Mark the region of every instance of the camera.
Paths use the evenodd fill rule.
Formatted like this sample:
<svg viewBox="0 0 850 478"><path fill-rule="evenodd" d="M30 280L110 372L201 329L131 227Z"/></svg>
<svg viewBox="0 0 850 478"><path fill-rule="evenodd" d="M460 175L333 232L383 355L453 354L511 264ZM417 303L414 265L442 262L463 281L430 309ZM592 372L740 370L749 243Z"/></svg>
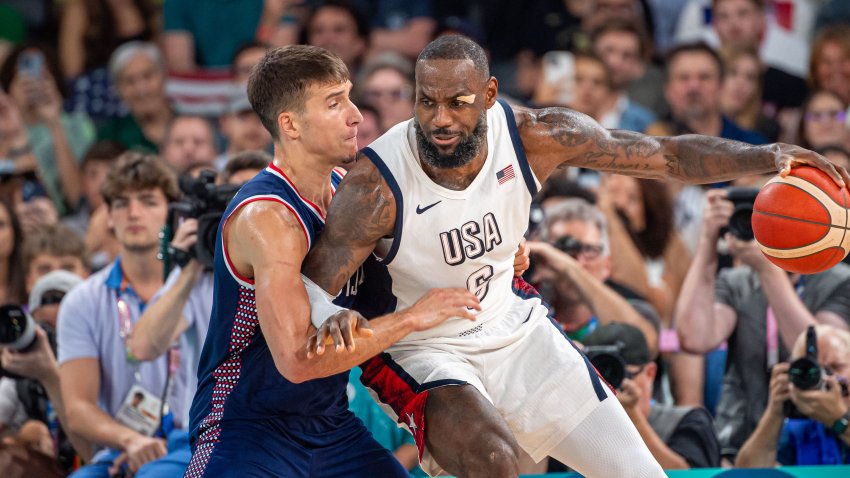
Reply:
<svg viewBox="0 0 850 478"><path fill-rule="evenodd" d="M727 190L727 200L731 201L734 205L734 212L730 217L727 229L734 237L744 241L750 241L754 239L752 224L753 205L760 190L757 188L742 188L732 187Z"/></svg>
<svg viewBox="0 0 850 478"><path fill-rule="evenodd" d="M831 369L821 366L817 360L817 334L814 326L809 326L806 333L805 356L795 360L789 365L789 381L797 388L801 390L808 390L823 389L826 385L823 379L826 375L832 375ZM798 410L792 401L788 400L784 404L785 415L789 418L806 418L803 414ZM848 382L842 377L837 377L842 396L848 396Z"/></svg>
<svg viewBox="0 0 850 478"><path fill-rule="evenodd" d="M179 186L184 195L181 200L171 205L169 213L170 217L168 222L171 226L171 230L175 231L180 221L185 218L194 218L198 219L197 242L192 251L187 251L207 269L212 269L218 225L226 208L239 189L238 185L215 185L216 172L206 170L201 172L198 178L183 176L179 178Z"/></svg>
<svg viewBox="0 0 850 478"><path fill-rule="evenodd" d="M34 321L30 315L26 313L22 307L18 305L8 304L0 307L0 347L5 347L17 352L26 352L32 349L36 341L36 326Z"/></svg>
<svg viewBox="0 0 850 478"><path fill-rule="evenodd" d="M560 238L556 240L553 244L554 247L567 254L574 258L578 257L582 250L583 244L572 236L567 235Z"/></svg>
<svg viewBox="0 0 850 478"><path fill-rule="evenodd" d="M625 379L629 378L625 366L626 364L621 352L624 346L620 341L615 345L586 346L583 351L592 364L609 385L615 389L619 389Z"/></svg>
<svg viewBox="0 0 850 478"><path fill-rule="evenodd" d="M809 326L807 330L806 339L805 356L798 359L792 362L789 367L789 379L792 384L799 389L806 390L820 389L823 385L823 379L824 371L817 360L817 336L814 326Z"/></svg>

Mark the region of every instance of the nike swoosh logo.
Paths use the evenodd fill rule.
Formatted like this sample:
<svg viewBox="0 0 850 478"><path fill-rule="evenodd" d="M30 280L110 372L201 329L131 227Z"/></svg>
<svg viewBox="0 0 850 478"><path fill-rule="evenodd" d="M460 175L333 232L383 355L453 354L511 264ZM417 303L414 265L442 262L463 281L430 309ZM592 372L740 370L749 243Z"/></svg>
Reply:
<svg viewBox="0 0 850 478"><path fill-rule="evenodd" d="M417 214L421 214L425 212L429 209L435 206L441 202L441 200L438 201L425 207L424 208L420 206L417 206L416 211Z"/></svg>

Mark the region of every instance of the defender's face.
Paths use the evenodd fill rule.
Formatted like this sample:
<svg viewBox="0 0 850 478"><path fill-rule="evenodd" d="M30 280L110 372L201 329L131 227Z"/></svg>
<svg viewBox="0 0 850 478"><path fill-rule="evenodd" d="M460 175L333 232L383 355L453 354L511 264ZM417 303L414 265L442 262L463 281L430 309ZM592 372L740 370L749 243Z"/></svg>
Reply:
<svg viewBox="0 0 850 478"><path fill-rule="evenodd" d="M422 138L435 148L441 156L449 156L456 153L460 145L473 139L474 134L486 111L494 103L496 95L496 86L495 79L483 80L471 60L428 60L418 62L416 66L416 102L414 108L414 117ZM486 119L482 128L478 128L480 133L486 133Z"/></svg>
<svg viewBox="0 0 850 478"><path fill-rule="evenodd" d="M351 82L347 82L327 85L314 85L309 87L303 113L297 115L301 124L299 133L305 149L319 156L329 157L332 163L336 164L341 161L352 161L355 157L358 150L357 132L358 126L363 120L362 116L350 98Z"/></svg>

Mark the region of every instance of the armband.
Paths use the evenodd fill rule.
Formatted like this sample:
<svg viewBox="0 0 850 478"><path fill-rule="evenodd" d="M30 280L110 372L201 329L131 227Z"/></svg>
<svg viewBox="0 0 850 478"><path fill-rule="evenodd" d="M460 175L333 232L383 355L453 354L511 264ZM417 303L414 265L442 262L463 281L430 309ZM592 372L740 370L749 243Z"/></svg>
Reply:
<svg viewBox="0 0 850 478"><path fill-rule="evenodd" d="M325 322L328 317L344 309L344 308L336 305L332 302L335 297L324 290L307 277L302 274L301 276L306 289L311 308L311 322L317 329Z"/></svg>

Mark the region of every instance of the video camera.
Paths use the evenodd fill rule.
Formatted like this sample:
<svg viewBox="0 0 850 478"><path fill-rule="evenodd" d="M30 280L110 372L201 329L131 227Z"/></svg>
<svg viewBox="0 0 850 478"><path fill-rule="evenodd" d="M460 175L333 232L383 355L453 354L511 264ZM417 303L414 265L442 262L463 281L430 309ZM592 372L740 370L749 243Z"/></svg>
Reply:
<svg viewBox="0 0 850 478"><path fill-rule="evenodd" d="M625 379L630 377L625 368L626 363L621 353L624 346L620 341L615 345L608 345L586 346L583 350L587 357L599 373L612 388L619 389Z"/></svg>
<svg viewBox="0 0 850 478"><path fill-rule="evenodd" d="M213 267L213 261L217 229L226 208L239 189L238 185L215 185L216 172L206 170L201 172L198 178L183 175L179 179L179 186L184 195L182 199L170 206L168 223L171 227L172 232L176 230L183 218L194 218L198 219L197 242L192 250L188 252L209 270Z"/></svg>
<svg viewBox="0 0 850 478"><path fill-rule="evenodd" d="M12 304L7 304L0 307L0 347L4 347L16 352L25 353L31 351L35 346L37 337L36 334L36 325L33 319L21 306ZM9 377L15 379L19 379L24 378L0 368L0 377Z"/></svg>
<svg viewBox="0 0 850 478"><path fill-rule="evenodd" d="M760 190L757 188L742 188L732 187L727 189L727 200L731 201L734 205L734 212L730 217L727 229L734 237L744 241L750 241L754 239L752 224L753 205Z"/></svg>

